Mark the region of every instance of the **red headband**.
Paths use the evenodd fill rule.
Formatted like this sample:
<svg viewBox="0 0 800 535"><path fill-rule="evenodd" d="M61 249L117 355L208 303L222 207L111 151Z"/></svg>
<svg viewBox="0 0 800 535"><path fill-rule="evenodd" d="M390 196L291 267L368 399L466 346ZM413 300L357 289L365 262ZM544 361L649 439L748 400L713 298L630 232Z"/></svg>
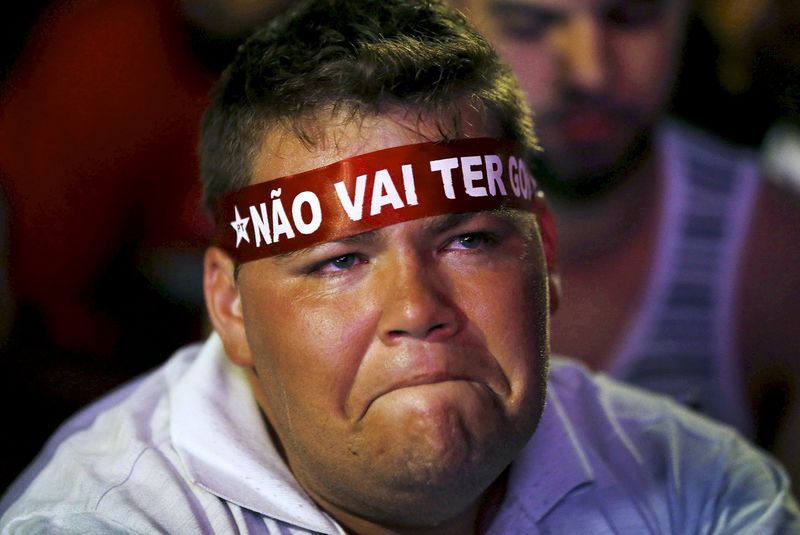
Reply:
<svg viewBox="0 0 800 535"><path fill-rule="evenodd" d="M316 169L248 186L223 198L218 216L217 245L228 251L235 260L242 263L309 247L316 244L340 239L400 222L450 213L463 213L507 208L531 211L537 214L548 268L555 264L555 232L553 219L543 202L533 201L538 194L536 182L524 163L522 146L507 139L473 138L449 142L433 142L396 147L356 156Z"/></svg>

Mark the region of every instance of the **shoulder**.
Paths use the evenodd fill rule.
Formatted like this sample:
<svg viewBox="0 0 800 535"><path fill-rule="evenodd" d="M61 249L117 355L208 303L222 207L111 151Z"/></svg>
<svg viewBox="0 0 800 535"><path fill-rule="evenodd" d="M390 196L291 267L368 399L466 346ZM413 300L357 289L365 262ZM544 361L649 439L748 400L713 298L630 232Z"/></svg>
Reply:
<svg viewBox="0 0 800 535"><path fill-rule="evenodd" d="M762 179L754 217L751 226L739 279L738 310L738 351L754 410L759 414L758 440L780 456L794 477L800 476L800 464L795 453L800 444L800 313L800 201L798 190L764 175Z"/></svg>
<svg viewBox="0 0 800 535"><path fill-rule="evenodd" d="M567 359L553 359L549 386L560 401L567 416L578 432L584 434L585 442L591 447L600 442L625 441L636 458L643 459L654 454L668 456L671 448L683 449L707 444L711 449L718 448L720 444L734 436L736 432L731 428L717 424L693 412L665 396L657 395L613 379L604 374L591 372L581 364Z"/></svg>
<svg viewBox="0 0 800 535"><path fill-rule="evenodd" d="M793 310L800 311L800 302L796 298L800 285L800 194L792 188L774 181L768 176L761 176L758 196L745 252L746 256L740 282L743 295L742 309L750 323L766 320L768 325L778 319L770 311L782 310L786 312Z"/></svg>
<svg viewBox="0 0 800 535"><path fill-rule="evenodd" d="M700 525L716 522L721 533L738 533L740 529L761 525L770 533L769 526L800 526L800 516L789 492L789 481L783 469L771 458L749 444L733 429L700 416L670 400L618 382L600 374L594 375L581 365L555 358L551 371L550 386L594 470L598 488L614 486L634 500L646 502L646 507L666 510L677 528L693 531Z"/></svg>
<svg viewBox="0 0 800 535"><path fill-rule="evenodd" d="M651 436L655 440L669 442L665 436L673 431L684 440L718 442L721 436L726 438L737 433L732 428L718 424L690 410L665 396L657 395L614 379L603 373L592 372L582 364L570 359L554 358L551 365L550 386L561 401L571 420L589 433L617 431L628 436L636 436L640 442Z"/></svg>
<svg viewBox="0 0 800 535"><path fill-rule="evenodd" d="M753 188L746 188L753 209L742 210L737 216L746 234L739 277L739 295L740 325L745 332L760 329L788 332L784 320L788 311L800 311L800 300L793 298L800 289L800 183L796 180L789 180L778 172L769 172L773 167L752 149L733 144L679 120L668 120L661 126L662 138L668 143L678 143L686 150L687 157L709 162L726 162L720 169L728 168L732 172L745 169ZM800 328L793 329L800 334Z"/></svg>
<svg viewBox="0 0 800 535"><path fill-rule="evenodd" d="M607 443L623 442L640 463L664 458L668 461L692 464L715 463L722 455L726 455L732 444L747 444L735 429L712 420L689 409L669 398L621 382L601 373L595 373L571 360L558 358L553 360L549 384L550 388L559 400L568 419L578 432L584 435L585 443L592 447L600 441ZM691 455L680 457L691 450ZM750 448L757 457L756 449Z"/></svg>
<svg viewBox="0 0 800 535"><path fill-rule="evenodd" d="M169 429L169 395L171 388L186 371L198 352L198 346L191 346L176 353L162 367L95 402L65 422L53 436L34 462L9 489L3 499L2 509L8 508L0 521L3 531L21 523L34 532L37 526L50 526L54 529L67 518L70 526L101 526L108 524L110 532L119 532L107 518L122 518L116 514L138 500L157 504L163 501L166 493L184 492L187 485L179 459L171 444ZM101 529L87 532L105 532Z"/></svg>
<svg viewBox="0 0 800 535"><path fill-rule="evenodd" d="M121 524L113 519L97 513L83 513L78 512L64 514L57 516L51 516L47 514L33 514L13 518L0 526L3 535L41 533L56 533L65 535L72 534L78 535L93 534L121 534L132 535L142 533L133 530Z"/></svg>
<svg viewBox="0 0 800 535"><path fill-rule="evenodd" d="M739 333L738 346L750 388L754 396L777 387L784 390L789 398L798 396L797 385L800 380L800 271L800 196L797 191L766 176L762 176L755 208L739 277L739 291L737 304Z"/></svg>

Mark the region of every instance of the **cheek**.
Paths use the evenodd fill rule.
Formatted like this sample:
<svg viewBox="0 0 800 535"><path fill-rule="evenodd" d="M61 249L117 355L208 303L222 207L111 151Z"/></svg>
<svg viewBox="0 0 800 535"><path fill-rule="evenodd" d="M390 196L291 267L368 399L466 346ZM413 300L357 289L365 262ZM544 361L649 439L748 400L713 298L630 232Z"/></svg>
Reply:
<svg viewBox="0 0 800 535"><path fill-rule="evenodd" d="M501 267L492 273L483 274L477 278L489 280L479 280L467 285L460 285L459 293L463 308L470 315L470 319L485 338L489 349L505 372L512 384L527 385L530 379L538 374L542 365L541 360L549 353L548 330L548 290L544 272L537 268ZM528 265L535 264L529 259L515 261ZM470 278L461 278L465 282Z"/></svg>
<svg viewBox="0 0 800 535"><path fill-rule="evenodd" d="M530 43L518 41L497 41L496 45L500 54L509 64L517 77L522 90L526 95L534 115L548 110L551 105L550 103L556 99L558 90L557 77L558 71L555 56L545 44L532 42Z"/></svg>
<svg viewBox="0 0 800 535"><path fill-rule="evenodd" d="M642 109L657 111L667 96L674 82L677 54L674 32L669 27L660 27L651 31L635 33L621 33L611 39L612 54L615 62L614 68L616 75L617 92L623 100L638 102Z"/></svg>
<svg viewBox="0 0 800 535"><path fill-rule="evenodd" d="M344 402L351 387L361 361L373 337L373 319L369 312L369 305L362 300L350 299L315 299L289 292L285 295L277 296L275 301L286 304L257 318L251 316L247 329L263 388L273 410L280 406L282 411L296 413L285 418L310 418L333 411L339 415L343 415Z"/></svg>

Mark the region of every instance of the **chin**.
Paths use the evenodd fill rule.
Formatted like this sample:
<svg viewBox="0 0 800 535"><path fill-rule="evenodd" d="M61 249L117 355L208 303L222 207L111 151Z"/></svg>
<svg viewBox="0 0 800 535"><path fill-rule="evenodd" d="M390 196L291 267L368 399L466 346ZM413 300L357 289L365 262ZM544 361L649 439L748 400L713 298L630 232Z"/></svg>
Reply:
<svg viewBox="0 0 800 535"><path fill-rule="evenodd" d="M643 137L633 144L613 151L610 147L585 147L575 148L565 153L555 150L551 152L545 160L540 161L537 176L538 182L549 195L565 200L578 201L593 200L614 191L633 176L633 171L639 167L649 155L651 150L650 138ZM583 156L576 158L576 153Z"/></svg>
<svg viewBox="0 0 800 535"><path fill-rule="evenodd" d="M372 516L390 525L414 527L420 519L425 519L426 524L433 525L443 523L451 519L475 502L498 477L510 463L514 455L505 450L507 445L496 445L478 454L474 451L465 456L461 453L449 453L442 455L439 450L417 449L413 457L400 463L395 473L383 474L389 480L381 492L372 493L369 500Z"/></svg>
<svg viewBox="0 0 800 535"><path fill-rule="evenodd" d="M362 431L348 443L348 457L325 467L327 475L324 487L313 485L319 493L340 508L384 525L420 528L448 522L476 502L511 463L532 435L541 413L533 399L526 398L523 411L509 415L500 403L484 404L462 393L460 405L449 396L404 396L402 401L389 398L374 404L362 424ZM470 405L470 398L474 403L471 411L463 411L464 403Z"/></svg>
<svg viewBox="0 0 800 535"><path fill-rule="evenodd" d="M482 422L475 429L456 416L445 421L429 421L425 424L419 423L408 437L402 450L397 451L393 469L386 474L391 480L392 492L396 499L401 495L408 508L432 508L431 515L443 505L432 506L443 497L449 500L469 501L482 493L502 472L511 462L530 437L530 433L516 429L506 420L498 418Z"/></svg>
<svg viewBox="0 0 800 535"><path fill-rule="evenodd" d="M364 421L365 429L371 427L368 444L372 444L372 458L378 459L376 466L389 466L398 484L404 479L409 487L423 485L435 487L452 485L466 474L483 471L491 458L511 458L515 452L506 452L505 448L525 442L525 437L512 438L518 435L515 423L517 419L531 419L529 414L507 414L509 409L491 390L465 382L454 382L449 384L434 385L404 390L386 397L383 403L376 403L371 418Z"/></svg>

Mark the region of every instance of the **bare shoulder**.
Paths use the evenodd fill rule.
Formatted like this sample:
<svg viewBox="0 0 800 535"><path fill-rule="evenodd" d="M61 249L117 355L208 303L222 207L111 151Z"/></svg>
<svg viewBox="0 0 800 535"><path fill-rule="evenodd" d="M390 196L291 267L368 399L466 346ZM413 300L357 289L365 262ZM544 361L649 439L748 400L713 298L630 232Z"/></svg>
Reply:
<svg viewBox="0 0 800 535"><path fill-rule="evenodd" d="M760 182L749 246L752 251L761 253L768 256L773 255L788 254L796 258L800 258L800 246L796 234L800 229L800 187L794 188L783 182L778 182L767 176L762 176ZM778 250L774 246L781 246Z"/></svg>
<svg viewBox="0 0 800 535"><path fill-rule="evenodd" d="M800 462L794 453L800 445L800 334L800 194L762 178L740 277L738 302L739 320L739 350L749 398L755 415L757 441L777 455L785 464L794 479L800 478Z"/></svg>
<svg viewBox="0 0 800 535"><path fill-rule="evenodd" d="M799 357L800 347L800 191L777 185L767 177L762 177L752 223L747 241L743 266L740 276L739 314L743 348L750 347L752 351L744 353L769 355L780 360L792 357ZM792 358L796 363L800 359Z"/></svg>

